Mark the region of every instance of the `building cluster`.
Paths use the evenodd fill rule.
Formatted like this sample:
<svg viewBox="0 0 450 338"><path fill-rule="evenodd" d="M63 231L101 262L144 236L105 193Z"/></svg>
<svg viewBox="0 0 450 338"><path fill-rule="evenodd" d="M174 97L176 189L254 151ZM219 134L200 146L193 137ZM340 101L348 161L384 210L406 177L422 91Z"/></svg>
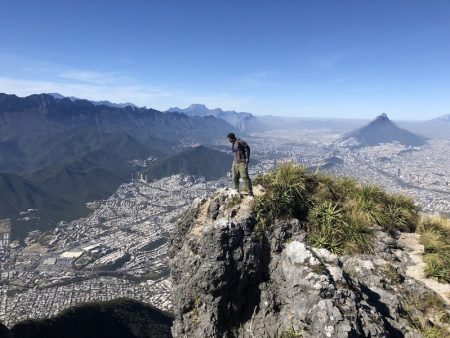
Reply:
<svg viewBox="0 0 450 338"><path fill-rule="evenodd" d="M374 147L368 147L355 151L347 149L339 149L339 155L344 161L343 165L334 167L331 171L339 175L352 176L364 182L378 185L393 193L399 193L411 196L424 212L449 215L450 209L450 165L450 142L443 140L431 140L424 146L419 148L407 147L397 144L387 144Z"/></svg>
<svg viewBox="0 0 450 338"><path fill-rule="evenodd" d="M170 283L168 265L166 259L168 236L181 214L195 199L206 195L223 185L221 181L207 182L203 179L181 175L176 175L153 182L135 181L123 185L107 200L90 203L91 213L88 217L69 222L60 222L54 230L45 234L35 231L25 240L27 244L14 248L8 247L7 254L2 255L0 289L0 321L8 325L12 325L22 319L50 316L69 306L86 301L105 300L121 297L128 297L146 302L166 310L170 308Z"/></svg>
<svg viewBox="0 0 450 338"><path fill-rule="evenodd" d="M149 303L163 310L169 310L171 305L170 301L171 283L169 279L134 281L121 278L106 276L98 276L98 277L63 280L55 285L44 288L29 288L18 291L12 291L5 287L0 288L0 318L3 323L10 326L19 321L31 318L44 318L55 315L64 309L80 303L96 301L105 301L121 297L127 297Z"/></svg>
<svg viewBox="0 0 450 338"><path fill-rule="evenodd" d="M8 247L10 243L10 239L11 227L10 219L1 219L0 222L0 250L4 250L3 249Z"/></svg>
<svg viewBox="0 0 450 338"><path fill-rule="evenodd" d="M263 134L263 138L256 134L251 140L254 144L252 148L253 156L257 156L261 163L256 171L263 172L271 170L281 161L289 161L301 164L333 175L352 177L363 183L377 185L392 193L401 193L412 197L423 212L450 215L450 141L435 139L429 140L427 144L419 148L405 146L397 143L361 148L351 148L334 146L333 141L339 138L340 134L330 130L315 130L293 131L285 130L276 132L270 131L270 137ZM325 165L330 158L340 159L335 165Z"/></svg>

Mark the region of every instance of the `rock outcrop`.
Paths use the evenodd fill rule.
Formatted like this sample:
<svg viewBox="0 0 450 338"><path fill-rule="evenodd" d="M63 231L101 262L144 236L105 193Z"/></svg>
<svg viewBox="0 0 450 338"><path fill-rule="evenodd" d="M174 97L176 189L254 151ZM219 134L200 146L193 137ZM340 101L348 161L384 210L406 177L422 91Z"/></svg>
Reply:
<svg viewBox="0 0 450 338"><path fill-rule="evenodd" d="M174 325L172 331L174 337L392 337L422 337L422 332L413 324L416 318L427 318L433 326L432 306L441 306L441 299L421 283L409 277L404 273L409 257L394 238L381 231L376 231L375 255L337 256L325 249L316 249L309 246L305 240L306 232L304 225L296 219L276 221L270 228L263 231L259 229L251 208L252 199L246 197L241 200L231 190L221 189L208 199L197 200L179 222L172 237L169 252L174 285L173 298Z"/></svg>

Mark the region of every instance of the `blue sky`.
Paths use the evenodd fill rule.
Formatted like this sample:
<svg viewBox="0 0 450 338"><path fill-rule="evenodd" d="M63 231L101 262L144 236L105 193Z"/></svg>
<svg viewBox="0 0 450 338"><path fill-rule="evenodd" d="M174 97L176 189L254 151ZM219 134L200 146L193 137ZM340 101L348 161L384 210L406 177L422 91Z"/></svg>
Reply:
<svg viewBox="0 0 450 338"><path fill-rule="evenodd" d="M91 1L45 0L14 1L0 0L0 92L13 93L21 96L43 92L53 92L96 100L108 99L114 102L131 102L162 110L175 106L184 107L192 103L203 103L210 107L264 114L312 117L352 117L370 118L385 112L393 119L426 119L450 113L450 1L444 0L338 0L279 0L227 0Z"/></svg>

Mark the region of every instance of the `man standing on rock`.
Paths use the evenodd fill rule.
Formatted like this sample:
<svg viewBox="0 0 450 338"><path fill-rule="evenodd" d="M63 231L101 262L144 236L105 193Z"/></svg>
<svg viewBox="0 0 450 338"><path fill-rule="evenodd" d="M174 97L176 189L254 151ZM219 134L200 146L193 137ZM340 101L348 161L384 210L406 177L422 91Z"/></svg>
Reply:
<svg viewBox="0 0 450 338"><path fill-rule="evenodd" d="M250 158L250 148L246 142L241 139L237 139L234 133L228 133L227 137L229 141L232 145L232 151L234 155L234 159L232 167L232 174L233 188L239 191L239 182L240 178L242 178L247 189L249 196L253 196L252 182L249 176L248 169L248 165Z"/></svg>

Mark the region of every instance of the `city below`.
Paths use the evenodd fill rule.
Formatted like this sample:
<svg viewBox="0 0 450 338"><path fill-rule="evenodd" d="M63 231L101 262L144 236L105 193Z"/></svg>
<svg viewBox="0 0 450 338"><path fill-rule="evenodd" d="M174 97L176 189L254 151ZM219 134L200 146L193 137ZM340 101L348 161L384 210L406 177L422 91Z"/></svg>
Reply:
<svg viewBox="0 0 450 338"><path fill-rule="evenodd" d="M68 222L60 222L49 232L32 231L23 243L11 238L11 228L8 219L0 220L0 321L9 326L28 318L45 318L56 314L62 310L79 303L127 297L146 302L169 312L171 308L171 281L166 259L166 255L169 236L181 214L197 199L205 197L217 189L231 185L229 176L213 182L203 178L179 174L150 182L143 177L135 176L132 181L121 185L115 194L104 200L89 202L88 206L92 211L88 217ZM275 168L279 162L292 161L332 175L353 177L362 182L378 185L390 192L406 194L412 197L424 212L432 214L444 214L450 210L450 156L449 151L450 141L431 139L422 147L412 147L394 143L355 149L337 146L335 142L342 134L335 131L322 129L291 131L281 130L251 134L246 140L251 145L252 155L250 173L252 177ZM21 217L28 219L36 217L36 210L23 210Z"/></svg>

